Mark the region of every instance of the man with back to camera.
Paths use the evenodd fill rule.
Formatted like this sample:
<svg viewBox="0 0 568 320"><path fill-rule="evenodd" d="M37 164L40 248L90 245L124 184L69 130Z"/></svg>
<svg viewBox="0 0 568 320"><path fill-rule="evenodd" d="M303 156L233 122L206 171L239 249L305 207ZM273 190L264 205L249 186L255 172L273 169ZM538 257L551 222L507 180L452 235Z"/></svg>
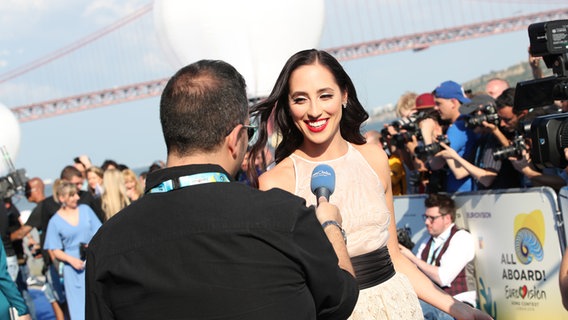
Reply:
<svg viewBox="0 0 568 320"><path fill-rule="evenodd" d="M306 207L303 199L278 189L264 192L234 181L233 176L238 170L246 152L248 141L254 132L249 133L248 104L244 79L232 66L222 61L202 60L182 68L170 79L161 96L160 117L168 154L167 167L148 174L146 195L120 212L102 226L89 244L86 271L86 319L345 319L350 315L358 297L358 289L339 224L333 224L322 229L322 222L333 220L341 223L340 211L321 197L319 208Z"/></svg>
<svg viewBox="0 0 568 320"><path fill-rule="evenodd" d="M435 283L448 293L458 300L476 307L476 299L475 282L473 278L473 261L475 254L474 239L468 231L459 228L455 225L456 211L455 203L448 195L440 194L430 194L425 200L426 210L424 216L426 228L430 235L429 239L419 243L416 255L406 248L399 245L401 252L431 279ZM420 300L425 319L454 319L451 316Z"/></svg>
<svg viewBox="0 0 568 320"><path fill-rule="evenodd" d="M457 83L453 81L445 81L438 86L434 91L436 105L435 109L439 112L441 119L450 122L446 134L452 148L462 157L471 162L475 156L476 142L477 138L472 129L466 127L466 123L464 118L459 111L461 104L471 102L465 95L463 88ZM471 176L458 179L454 172L456 167L462 166L453 159L445 159L440 156L434 156L427 163L431 170L441 170L446 163L450 169L447 176L447 192L451 193L456 192L471 191L473 186ZM423 129L422 136L430 136L431 134Z"/></svg>

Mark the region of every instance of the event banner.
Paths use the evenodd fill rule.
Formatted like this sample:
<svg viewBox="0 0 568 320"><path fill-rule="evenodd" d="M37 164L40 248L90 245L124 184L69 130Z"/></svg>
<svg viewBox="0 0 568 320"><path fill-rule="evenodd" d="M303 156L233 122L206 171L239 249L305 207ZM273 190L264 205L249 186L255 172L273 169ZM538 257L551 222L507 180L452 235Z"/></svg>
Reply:
<svg viewBox="0 0 568 320"><path fill-rule="evenodd" d="M558 275L561 258L561 249L560 240L565 238L563 231L559 233L558 220L561 215L556 194L553 189L546 187L538 188L456 194L454 198L476 242L476 257L475 262L479 307L496 319L568 319L568 313L562 306L558 282Z"/></svg>

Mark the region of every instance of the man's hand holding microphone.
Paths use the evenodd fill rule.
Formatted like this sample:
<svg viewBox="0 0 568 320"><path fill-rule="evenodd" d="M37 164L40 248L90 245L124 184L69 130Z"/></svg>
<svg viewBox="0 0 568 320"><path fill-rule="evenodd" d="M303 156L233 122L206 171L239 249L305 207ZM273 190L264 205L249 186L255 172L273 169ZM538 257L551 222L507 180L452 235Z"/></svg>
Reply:
<svg viewBox="0 0 568 320"><path fill-rule="evenodd" d="M329 198L335 188L335 173L332 167L328 165L322 164L315 167L312 173L311 184L311 190L316 197L317 201L316 216L334 249L338 258L340 267L355 276L355 275L346 246L347 240L345 232L342 227L342 220L340 212L337 206L329 203Z"/></svg>

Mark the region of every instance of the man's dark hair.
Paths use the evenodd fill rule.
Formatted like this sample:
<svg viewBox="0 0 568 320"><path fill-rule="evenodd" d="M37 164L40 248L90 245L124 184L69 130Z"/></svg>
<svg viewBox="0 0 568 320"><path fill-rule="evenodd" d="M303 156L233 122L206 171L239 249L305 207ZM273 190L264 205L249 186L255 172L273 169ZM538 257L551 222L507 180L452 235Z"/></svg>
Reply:
<svg viewBox="0 0 568 320"><path fill-rule="evenodd" d="M109 170L107 169L111 166L115 168L118 168L119 165L118 164L116 161L109 159L107 159L102 163L101 168L104 171Z"/></svg>
<svg viewBox="0 0 568 320"><path fill-rule="evenodd" d="M455 203L451 197L447 195L443 194L438 194L432 193L426 198L424 203L426 208L439 207L440 214L444 215L449 214L453 223L455 221L456 213L456 207Z"/></svg>
<svg viewBox="0 0 568 320"><path fill-rule="evenodd" d="M74 177L78 177L83 178L83 176L82 174L76 167L72 166L69 165L69 166L64 167L60 174L60 179L64 180L69 181Z"/></svg>
<svg viewBox="0 0 568 320"><path fill-rule="evenodd" d="M515 88L509 88L503 91L503 92L495 101L497 109L499 110L505 107L514 107ZM513 112L515 115L519 115L523 110L515 110L515 108L513 108Z"/></svg>
<svg viewBox="0 0 568 320"><path fill-rule="evenodd" d="M202 60L185 67L178 71L168 82L162 93L160 104L160 116L163 133L168 153L175 153L181 156L187 155L196 150L211 151L218 147L236 125L243 124L248 115L248 101L246 93L246 84L244 79L233 66L223 61L217 60Z"/></svg>

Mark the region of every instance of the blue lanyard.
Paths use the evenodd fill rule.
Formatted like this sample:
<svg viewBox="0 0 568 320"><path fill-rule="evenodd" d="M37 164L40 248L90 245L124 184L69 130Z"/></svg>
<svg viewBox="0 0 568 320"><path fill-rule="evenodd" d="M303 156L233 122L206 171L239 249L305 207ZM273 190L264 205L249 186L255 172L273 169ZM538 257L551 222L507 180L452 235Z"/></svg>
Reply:
<svg viewBox="0 0 568 320"><path fill-rule="evenodd" d="M205 173L202 173L178 177L178 178L166 180L157 186L149 190L149 193L162 193L194 185L209 183L222 182L230 182L229 178L223 173L215 172L209 172Z"/></svg>

